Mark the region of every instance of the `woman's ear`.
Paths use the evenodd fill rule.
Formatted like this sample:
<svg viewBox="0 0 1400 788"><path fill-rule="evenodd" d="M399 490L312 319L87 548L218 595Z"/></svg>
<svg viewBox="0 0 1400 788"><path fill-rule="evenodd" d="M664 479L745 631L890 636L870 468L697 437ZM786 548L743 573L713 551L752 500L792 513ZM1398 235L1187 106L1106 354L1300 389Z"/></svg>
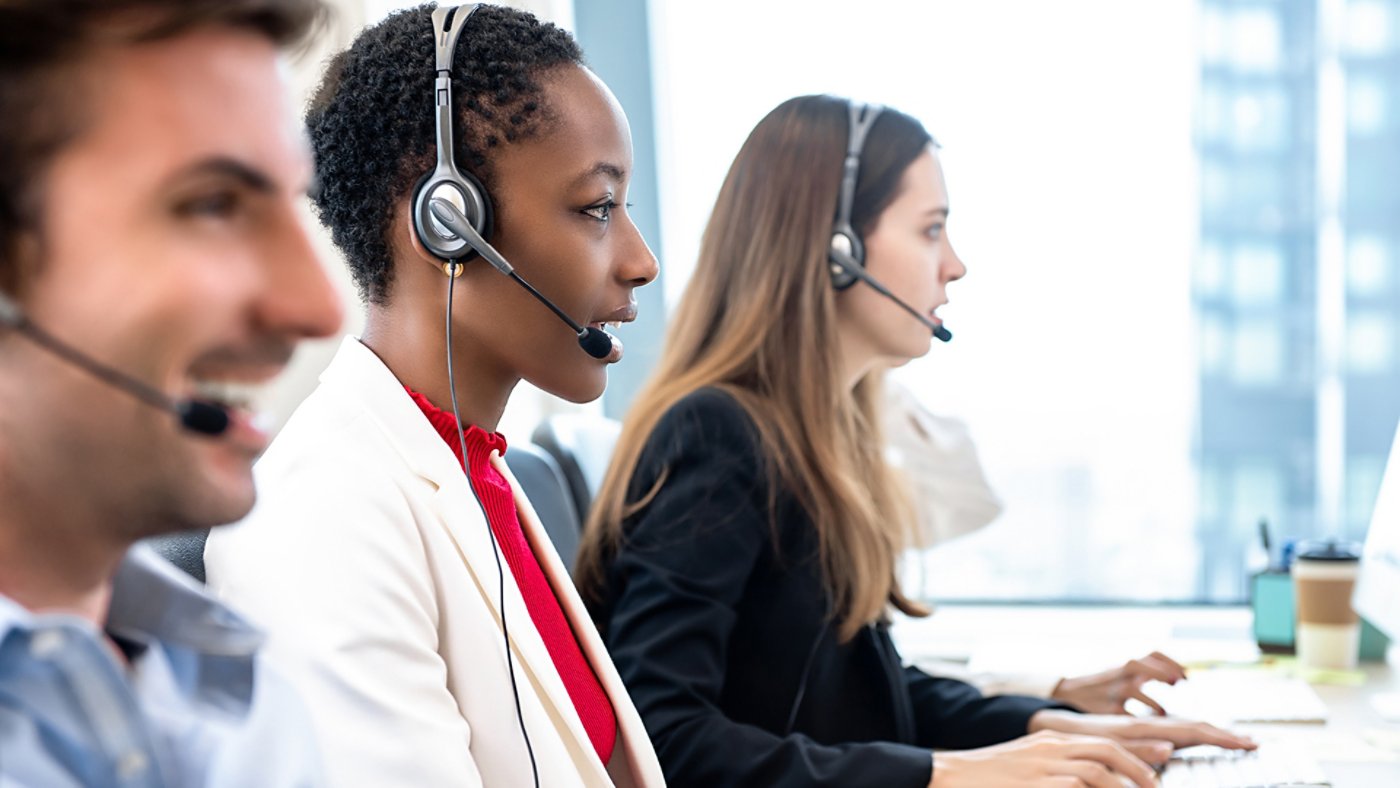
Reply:
<svg viewBox="0 0 1400 788"><path fill-rule="evenodd" d="M399 212L402 218L401 225L409 243L413 255L429 263L436 268L440 268L443 262L427 250L418 236L413 224L411 196L401 204Z"/></svg>

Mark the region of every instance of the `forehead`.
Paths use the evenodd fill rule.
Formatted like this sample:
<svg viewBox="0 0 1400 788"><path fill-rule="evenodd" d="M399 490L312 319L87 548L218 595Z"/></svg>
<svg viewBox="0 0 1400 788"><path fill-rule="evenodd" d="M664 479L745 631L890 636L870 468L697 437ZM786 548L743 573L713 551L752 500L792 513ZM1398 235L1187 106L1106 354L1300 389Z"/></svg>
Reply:
<svg viewBox="0 0 1400 788"><path fill-rule="evenodd" d="M160 41L100 48L74 70L80 83L73 92L84 104L78 110L83 123L78 138L56 157L55 166L100 167L100 176L110 186L113 177L137 190L140 184L158 181L185 165L216 156L240 159L277 177L301 175L309 164L288 99L280 60L273 43L254 33L236 29L209 27Z"/></svg>
<svg viewBox="0 0 1400 788"><path fill-rule="evenodd" d="M948 207L948 196L940 161L936 150L931 144L906 167L900 181L900 192L891 205L900 204L915 210L927 210Z"/></svg>
<svg viewBox="0 0 1400 788"><path fill-rule="evenodd" d="M599 164L608 164L629 173L632 165L632 146L629 126L624 112L610 90L590 71L577 65L567 65L554 70L539 80L551 116L539 136L503 149L497 165L501 187L509 191L513 181L524 179L537 185L545 180L571 182Z"/></svg>

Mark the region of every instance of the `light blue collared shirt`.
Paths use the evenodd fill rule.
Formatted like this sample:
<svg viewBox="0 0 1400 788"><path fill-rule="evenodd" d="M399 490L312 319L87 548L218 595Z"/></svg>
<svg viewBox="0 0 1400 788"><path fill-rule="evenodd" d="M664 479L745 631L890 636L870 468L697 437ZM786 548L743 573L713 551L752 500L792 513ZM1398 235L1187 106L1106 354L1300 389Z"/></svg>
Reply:
<svg viewBox="0 0 1400 788"><path fill-rule="evenodd" d="M110 786L122 788L186 786L310 786L323 784L308 715L290 688L256 656L263 635L144 545L131 548L116 574L105 631L133 655L125 665L90 622L73 615L33 613L0 595L0 788L15 786Z"/></svg>

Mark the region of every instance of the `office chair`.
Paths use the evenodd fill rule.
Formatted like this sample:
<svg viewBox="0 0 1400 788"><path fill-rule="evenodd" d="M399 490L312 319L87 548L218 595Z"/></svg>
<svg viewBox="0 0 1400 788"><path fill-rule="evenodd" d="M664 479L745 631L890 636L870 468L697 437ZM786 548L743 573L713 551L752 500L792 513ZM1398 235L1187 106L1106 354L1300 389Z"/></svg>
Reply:
<svg viewBox="0 0 1400 788"><path fill-rule="evenodd" d="M562 471L575 505L580 523L586 521L593 498L599 489L621 429L620 422L603 417L567 414L550 417L536 427L532 435L532 441L551 455Z"/></svg>
<svg viewBox="0 0 1400 788"><path fill-rule="evenodd" d="M580 541L581 523L579 514L562 471L552 456L540 447L529 443L510 444L505 455L506 463L538 515L558 554L572 575L574 562Z"/></svg>
<svg viewBox="0 0 1400 788"><path fill-rule="evenodd" d="M200 582L206 582L203 554L206 540L209 533L208 529L198 529L150 537L143 541L150 546L162 557Z"/></svg>

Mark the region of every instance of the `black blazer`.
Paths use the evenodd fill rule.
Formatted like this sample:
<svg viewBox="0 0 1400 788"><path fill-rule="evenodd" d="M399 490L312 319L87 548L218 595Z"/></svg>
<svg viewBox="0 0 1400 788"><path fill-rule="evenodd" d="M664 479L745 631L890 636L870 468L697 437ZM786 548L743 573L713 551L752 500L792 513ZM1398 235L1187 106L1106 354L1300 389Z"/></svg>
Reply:
<svg viewBox="0 0 1400 788"><path fill-rule="evenodd" d="M1031 714L1057 705L1021 696L985 698L970 685L903 667L884 624L865 626L851 642L839 644L828 611L812 522L790 494L770 489L755 426L735 399L716 389L705 389L688 396L666 413L646 443L628 497L637 501L666 470L666 481L648 505L625 522L623 545L608 561L603 599L592 610L620 674L647 728L671 786L871 786L923 788L931 781L931 748L974 748L1025 735ZM775 508L777 528L770 526L770 495Z"/></svg>

